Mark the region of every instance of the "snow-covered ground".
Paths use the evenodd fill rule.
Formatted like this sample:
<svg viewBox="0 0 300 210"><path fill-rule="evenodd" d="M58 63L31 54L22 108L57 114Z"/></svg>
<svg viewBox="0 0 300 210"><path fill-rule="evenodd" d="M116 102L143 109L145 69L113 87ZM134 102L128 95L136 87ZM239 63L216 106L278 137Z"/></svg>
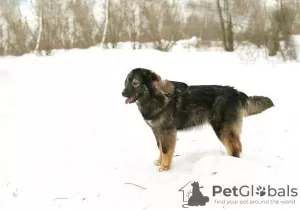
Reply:
<svg viewBox="0 0 300 210"><path fill-rule="evenodd" d="M27 55L18 58L10 57L0 59L0 210L54 210L58 209L75 210L124 209L137 210L182 209L183 195L179 190L190 181L198 181L203 188L202 193L211 198L206 206L190 208L202 209L300 209L300 195L294 197L289 196L259 197L212 196L212 185L219 185L224 188L244 185L265 186L270 185L274 188L297 188L300 194L299 150L300 146L299 131L300 108L299 91L300 63L276 64L262 61L249 64L240 61L237 55L220 52L190 52L176 51L169 53L158 52L153 50L103 50L96 48L85 50L59 51L49 57L37 57L33 55ZM125 105L121 92L127 72L136 67L144 67L154 70L164 78L181 81L191 84L217 84L231 85L250 95L262 95L269 96L276 106L258 115L244 119L242 138L243 151L241 159L226 156L226 151L208 126L188 132L179 132L173 167L169 172L159 172L152 162L158 157L158 151L153 134L143 120L135 105ZM249 204L251 200L265 200L291 201L291 204ZM215 204L217 198L220 202L225 199L225 204ZM237 204L226 204L230 200L236 200Z"/></svg>

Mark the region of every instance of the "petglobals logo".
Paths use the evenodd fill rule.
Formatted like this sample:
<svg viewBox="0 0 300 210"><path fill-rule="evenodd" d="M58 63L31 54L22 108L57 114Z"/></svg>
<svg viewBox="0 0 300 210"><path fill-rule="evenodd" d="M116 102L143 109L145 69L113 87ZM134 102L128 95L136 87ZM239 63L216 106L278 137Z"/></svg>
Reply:
<svg viewBox="0 0 300 210"><path fill-rule="evenodd" d="M184 202L182 206L184 208L199 206L205 206L209 201L210 200L208 196L204 195L201 191L204 187L199 185L199 183L195 181L191 181L189 182L179 189L180 192L182 192L183 198L182 202L183 201Z"/></svg>
<svg viewBox="0 0 300 210"><path fill-rule="evenodd" d="M238 186L234 186L230 188L217 185L212 185L212 198L214 198L213 202L214 204L229 205L285 205L296 204L296 198L298 195L298 189L294 188L287 184L285 187L272 187L271 185L263 186L257 185L259 186L251 185L249 186L245 185L237 187Z"/></svg>
<svg viewBox="0 0 300 210"><path fill-rule="evenodd" d="M270 185L250 185L230 186L212 185L206 186L202 183L197 181L190 181L178 190L182 193L182 208L197 207L204 208L208 205L272 205L292 205L300 202L297 197L299 194L299 189L288 185L277 187Z"/></svg>
<svg viewBox="0 0 300 210"><path fill-rule="evenodd" d="M231 188L225 188L221 186L215 184L212 188L213 198L217 195L222 195L226 197L233 197L231 196L238 197L247 197L251 196L252 197L256 196L265 197L294 197L298 196L298 190L297 188L293 188L288 185L287 185L283 188L279 188L271 187L270 185L264 186L260 186L249 185L251 186L244 185L239 187L235 186Z"/></svg>

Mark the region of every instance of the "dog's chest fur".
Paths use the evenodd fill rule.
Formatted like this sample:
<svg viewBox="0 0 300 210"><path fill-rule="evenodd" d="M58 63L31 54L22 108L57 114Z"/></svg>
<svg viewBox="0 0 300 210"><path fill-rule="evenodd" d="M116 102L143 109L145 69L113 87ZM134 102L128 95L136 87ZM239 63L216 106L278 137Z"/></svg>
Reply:
<svg viewBox="0 0 300 210"><path fill-rule="evenodd" d="M169 128L174 127L174 120L171 114L165 113L167 112L163 112L159 114L153 119L149 120L145 120L145 121L151 128L156 129L165 129Z"/></svg>
<svg viewBox="0 0 300 210"><path fill-rule="evenodd" d="M163 129L161 128L173 127L170 125L174 125L174 120L175 120L172 114L171 110L168 109L168 107L162 106L154 106L150 104L146 105L142 105L137 102L138 107L146 123L152 128L158 128Z"/></svg>
<svg viewBox="0 0 300 210"><path fill-rule="evenodd" d="M154 119L150 120L145 120L145 121L149 126L154 128L156 127L160 127L165 124L165 120L166 121L164 117L163 116L159 116ZM162 113L161 115L163 115Z"/></svg>

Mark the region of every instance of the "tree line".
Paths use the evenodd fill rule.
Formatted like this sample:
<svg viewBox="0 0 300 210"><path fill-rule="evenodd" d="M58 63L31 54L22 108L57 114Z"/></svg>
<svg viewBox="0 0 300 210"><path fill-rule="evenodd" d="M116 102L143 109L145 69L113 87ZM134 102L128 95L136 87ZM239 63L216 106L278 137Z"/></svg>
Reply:
<svg viewBox="0 0 300 210"><path fill-rule="evenodd" d="M53 49L61 49L86 48L97 45L109 48L115 48L121 42L130 42L133 49L141 49L144 43L152 43L152 47L158 50L165 51L170 51L178 40L198 37L199 41L194 46L200 48L206 46L218 46L229 52L235 51L238 46L250 44L258 49L263 48L267 50L269 56L280 55L285 58L291 58L295 57L290 35L295 34L300 34L300 0L277 0L275 5L267 6L262 0L222 0L177 2L176 0L106 0L100 3L95 0L59 0L55 1L43 0L36 0L28 4L33 18L29 19L22 10L22 0L1 0L0 5L0 56L13 55L17 56L34 51L46 51L49 55Z"/></svg>

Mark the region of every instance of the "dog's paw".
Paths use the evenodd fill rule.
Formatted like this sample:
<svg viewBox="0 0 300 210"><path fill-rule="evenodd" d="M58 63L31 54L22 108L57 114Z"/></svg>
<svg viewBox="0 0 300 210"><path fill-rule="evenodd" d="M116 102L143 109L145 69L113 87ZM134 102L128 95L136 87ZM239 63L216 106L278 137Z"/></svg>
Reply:
<svg viewBox="0 0 300 210"><path fill-rule="evenodd" d="M161 164L161 160L158 159L153 162L154 166L160 166Z"/></svg>
<svg viewBox="0 0 300 210"><path fill-rule="evenodd" d="M165 171L167 171L171 168L168 166L166 166L160 165L159 170L158 168L159 172Z"/></svg>

